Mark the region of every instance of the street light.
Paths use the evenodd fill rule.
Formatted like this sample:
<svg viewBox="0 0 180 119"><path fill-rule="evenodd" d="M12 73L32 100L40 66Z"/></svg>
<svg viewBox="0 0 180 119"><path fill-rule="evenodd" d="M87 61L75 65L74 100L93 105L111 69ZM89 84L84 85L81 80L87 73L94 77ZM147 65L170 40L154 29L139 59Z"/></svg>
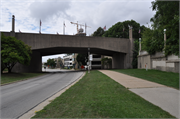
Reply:
<svg viewBox="0 0 180 119"><path fill-rule="evenodd" d="M140 56L141 46L141 38L139 38L139 54Z"/></svg>
<svg viewBox="0 0 180 119"><path fill-rule="evenodd" d="M166 46L166 29L164 29L164 50Z"/></svg>
<svg viewBox="0 0 180 119"><path fill-rule="evenodd" d="M166 33L166 29L164 29L164 35Z"/></svg>

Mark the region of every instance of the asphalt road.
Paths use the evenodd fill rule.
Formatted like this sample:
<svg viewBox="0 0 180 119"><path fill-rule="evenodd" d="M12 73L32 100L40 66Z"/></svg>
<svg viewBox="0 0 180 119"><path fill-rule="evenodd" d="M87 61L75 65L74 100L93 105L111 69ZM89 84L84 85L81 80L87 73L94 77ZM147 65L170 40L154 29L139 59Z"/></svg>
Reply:
<svg viewBox="0 0 180 119"><path fill-rule="evenodd" d="M79 78L83 73L84 72L71 72L67 73L51 73L38 77L24 81L16 83L3 86L1 86L1 118L17 118L19 117L37 105L41 102L48 98L57 92L61 90Z"/></svg>

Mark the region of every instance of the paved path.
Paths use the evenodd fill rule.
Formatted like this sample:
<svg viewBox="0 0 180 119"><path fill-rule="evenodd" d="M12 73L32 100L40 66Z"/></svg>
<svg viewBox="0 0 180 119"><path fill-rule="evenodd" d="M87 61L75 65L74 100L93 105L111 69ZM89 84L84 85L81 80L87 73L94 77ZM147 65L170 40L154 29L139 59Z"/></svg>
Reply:
<svg viewBox="0 0 180 119"><path fill-rule="evenodd" d="M168 112L172 115L178 118L180 118L179 112L180 112L179 108L180 106L180 96L179 98L180 91L176 89L172 88L156 83L148 81L138 78L127 75L113 71L105 70L98 70L108 76L114 80L130 90L153 104L158 106L164 110Z"/></svg>

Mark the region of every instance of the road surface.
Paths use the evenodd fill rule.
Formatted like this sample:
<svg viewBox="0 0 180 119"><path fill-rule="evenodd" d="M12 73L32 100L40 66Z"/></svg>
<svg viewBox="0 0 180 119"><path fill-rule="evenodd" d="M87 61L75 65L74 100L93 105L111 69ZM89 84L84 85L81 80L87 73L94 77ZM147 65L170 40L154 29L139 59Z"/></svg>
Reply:
<svg viewBox="0 0 180 119"><path fill-rule="evenodd" d="M37 105L57 92L61 90L79 78L83 73L84 72L71 72L67 73L49 73L45 75L20 82L7 85L3 86L1 86L1 118L17 118L19 117Z"/></svg>

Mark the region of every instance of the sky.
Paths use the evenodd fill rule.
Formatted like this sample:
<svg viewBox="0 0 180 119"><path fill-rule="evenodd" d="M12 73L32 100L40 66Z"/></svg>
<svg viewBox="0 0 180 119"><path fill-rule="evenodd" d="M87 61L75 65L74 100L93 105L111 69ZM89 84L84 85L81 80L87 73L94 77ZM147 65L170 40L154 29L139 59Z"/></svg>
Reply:
<svg viewBox="0 0 180 119"><path fill-rule="evenodd" d="M154 15L156 11L152 11L151 4L152 0L0 0L0 31L8 31L8 32L12 30L12 15L15 15L15 32L19 32L19 29L23 33L39 33L40 19L42 23L41 26L41 33L50 34L63 34L63 25L65 22L65 35L72 35L77 33L77 26L69 22L77 23L89 26L86 30L87 36L91 35L95 31L100 27L104 28L105 25L107 30L112 26L118 22L122 22L126 20L134 20L141 25L144 25L148 27L148 23L150 26L150 20ZM42 57L42 61L45 62L50 58L62 57L65 54L58 54L56 55ZM82 26L83 30L85 28Z"/></svg>

